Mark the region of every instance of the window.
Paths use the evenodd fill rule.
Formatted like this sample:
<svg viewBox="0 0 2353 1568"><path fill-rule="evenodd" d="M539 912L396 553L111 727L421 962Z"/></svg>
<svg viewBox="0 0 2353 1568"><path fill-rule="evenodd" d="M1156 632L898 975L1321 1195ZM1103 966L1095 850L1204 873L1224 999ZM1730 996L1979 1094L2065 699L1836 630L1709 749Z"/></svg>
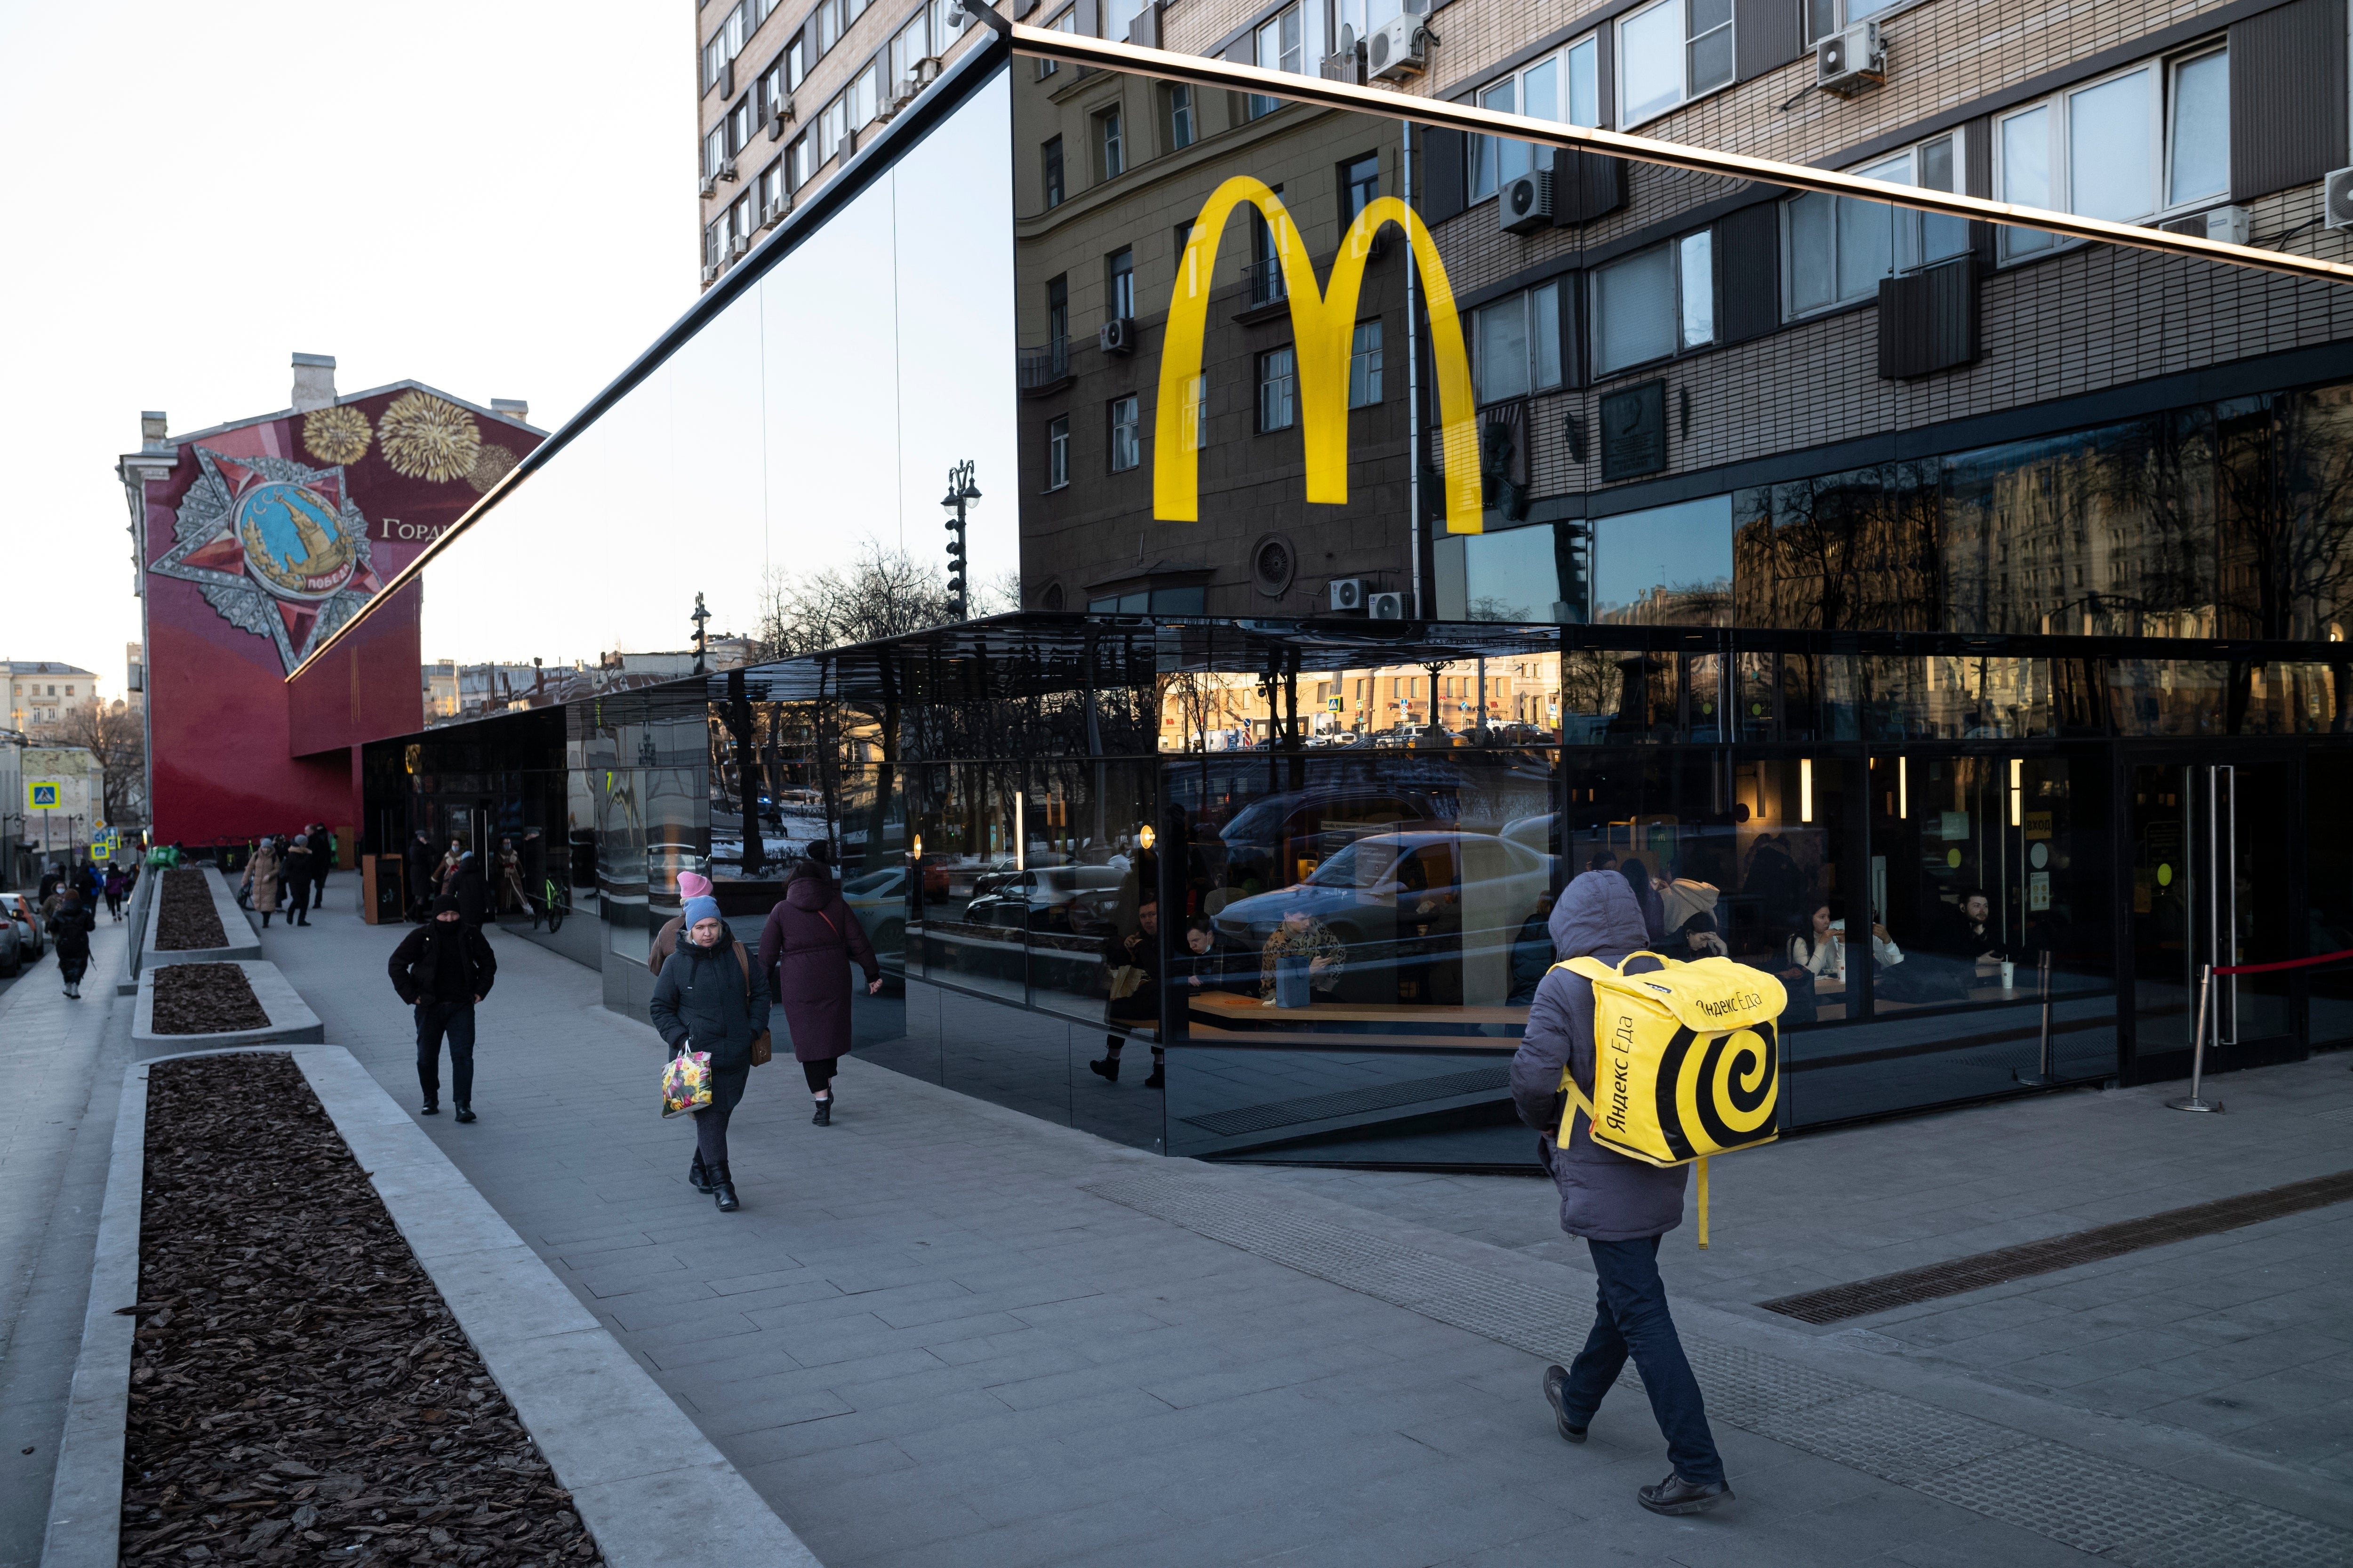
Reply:
<svg viewBox="0 0 2353 1568"><path fill-rule="evenodd" d="M1353 409L1376 405L1383 400L1382 321L1377 319L1357 322L1354 331L1350 366L1349 407Z"/></svg>
<svg viewBox="0 0 2353 1568"><path fill-rule="evenodd" d="M1046 285L1049 342L1055 349L1055 359L1060 363L1065 352L1069 334L1069 308L1067 275L1050 279Z"/></svg>
<svg viewBox="0 0 2353 1568"><path fill-rule="evenodd" d="M723 265L726 258L726 247L729 221L726 214L723 211L718 219L706 227L703 255L703 266L708 268L714 268Z"/></svg>
<svg viewBox="0 0 2353 1568"><path fill-rule="evenodd" d="M1556 54L1529 63L1518 71L1481 89L1476 99L1482 108L1590 127L1599 125L1598 38L1589 37ZM1536 168L1550 168L1553 150L1500 138L1474 135L1469 139L1469 199L1475 201L1495 195L1503 184Z"/></svg>
<svg viewBox="0 0 2353 1568"><path fill-rule="evenodd" d="M1301 7L1293 5L1259 26L1255 35L1255 62L1261 68L1297 73L1304 69L1303 43ZM1267 95L1252 94L1246 97L1246 119L1255 120L1271 112L1282 106L1282 100Z"/></svg>
<svg viewBox="0 0 2353 1568"><path fill-rule="evenodd" d="M1290 429L1295 422L1295 351L1290 345L1257 355L1258 408L1258 428L1261 434Z"/></svg>
<svg viewBox="0 0 2353 1568"><path fill-rule="evenodd" d="M1714 300L1711 235L1702 231L1594 270L1592 310L1595 373L1603 375L1714 342Z"/></svg>
<svg viewBox="0 0 2353 1568"><path fill-rule="evenodd" d="M877 105L877 79L882 63L879 57L851 79L844 93L848 105L848 128L853 131L862 128L875 119Z"/></svg>
<svg viewBox="0 0 2353 1568"><path fill-rule="evenodd" d="M1196 451L1205 449L1207 445L1207 374L1202 373L1192 377L1180 410L1180 444L1183 449Z"/></svg>
<svg viewBox="0 0 2353 1568"><path fill-rule="evenodd" d="M740 153L751 143L754 125L752 97L747 93L732 110L727 120L729 137L729 150L731 153Z"/></svg>
<svg viewBox="0 0 2353 1568"><path fill-rule="evenodd" d="M1995 133L2000 199L2118 222L2138 222L2172 209L2225 198L2229 184L2228 48L2213 47L2141 64L1999 119ZM2062 242L2046 232L2004 227L1999 233L2004 260L2049 252Z"/></svg>
<svg viewBox="0 0 2353 1568"><path fill-rule="evenodd" d="M764 214L780 211L786 206L788 191L784 160L780 157L771 163L761 174L758 184L758 199Z"/></svg>
<svg viewBox="0 0 2353 1568"><path fill-rule="evenodd" d="M1806 41L1809 45L1843 30L1846 26L1897 8L1905 0L1804 0Z"/></svg>
<svg viewBox="0 0 2353 1568"><path fill-rule="evenodd" d="M748 5L739 4L729 15L723 26L722 32L726 58L732 60L741 54L747 39L749 27Z"/></svg>
<svg viewBox="0 0 2353 1568"><path fill-rule="evenodd" d="M783 68L786 90L796 89L806 79L807 74L807 34L805 32L795 36L786 47Z"/></svg>
<svg viewBox="0 0 2353 1568"><path fill-rule="evenodd" d="M1095 121L1103 179L1116 178L1124 172L1124 145L1121 112L1115 108L1097 116Z"/></svg>
<svg viewBox="0 0 2353 1568"><path fill-rule="evenodd" d="M723 34L717 34L705 43L701 52L701 67L702 91L706 94L718 86L723 79L726 58L724 51Z"/></svg>
<svg viewBox="0 0 2353 1568"><path fill-rule="evenodd" d="M707 132L704 140L702 174L706 180L716 178L727 160L726 126L723 121Z"/></svg>
<svg viewBox="0 0 2353 1568"><path fill-rule="evenodd" d="M886 86L891 100L894 102L916 90L917 64L926 58L927 18L920 13L893 37L890 47Z"/></svg>
<svg viewBox="0 0 2353 1568"><path fill-rule="evenodd" d="M1047 459L1046 489L1052 490L1066 487L1070 481L1070 438L1068 416L1060 416L1048 423L1046 452Z"/></svg>
<svg viewBox="0 0 2353 1568"><path fill-rule="evenodd" d="M1065 197L1062 139L1059 135L1045 142L1042 149L1044 205L1050 209L1060 205Z"/></svg>
<svg viewBox="0 0 2353 1568"><path fill-rule="evenodd" d="M1534 391L1558 387L1562 383L1559 284L1551 282L1477 310L1474 316L1474 369L1479 400L1482 405L1525 395Z"/></svg>
<svg viewBox="0 0 2353 1568"><path fill-rule="evenodd" d="M786 99L786 66L781 58L757 79L754 94L755 120L764 124L773 120Z"/></svg>
<svg viewBox="0 0 2353 1568"><path fill-rule="evenodd" d="M1270 304L1287 299L1287 284L1281 259L1278 230L1267 221L1261 210L1254 205L1250 207L1250 257L1248 277L1251 309ZM1287 232L1289 222L1287 215L1282 221ZM1274 194L1280 198L1282 190L1277 186Z"/></svg>
<svg viewBox="0 0 2353 1568"><path fill-rule="evenodd" d="M1132 318L1135 315L1133 258L1132 247L1124 247L1106 258L1107 314L1113 319Z"/></svg>
<svg viewBox="0 0 2353 1568"><path fill-rule="evenodd" d="M1170 152L1178 151L1191 145L1197 138L1193 93L1190 85L1172 84L1164 89L1168 129Z"/></svg>
<svg viewBox="0 0 2353 1568"><path fill-rule="evenodd" d="M1045 25L1048 28L1074 34L1078 31L1075 6L1066 8ZM1042 80L1058 73L1059 62L1050 59L1039 59L1036 68L1036 78Z"/></svg>
<svg viewBox="0 0 2353 1568"><path fill-rule="evenodd" d="M1967 221L1947 216L1926 214L1888 205L1810 193L1788 200L1783 205L1785 314L1789 319L1875 297L1881 278L1961 255L1969 247ZM1853 172L1889 183L1949 192L1960 189L1960 138L1947 134Z"/></svg>
<svg viewBox="0 0 2353 1568"><path fill-rule="evenodd" d="M1340 177L1344 222L1351 222L1379 195L1379 168L1377 153L1368 153L1341 165Z"/></svg>
<svg viewBox="0 0 2353 1568"><path fill-rule="evenodd" d="M846 94L838 96L826 105L819 117L818 126L818 161L820 166L835 158L849 131L849 106Z"/></svg>
<svg viewBox="0 0 2353 1568"><path fill-rule="evenodd" d="M1124 472L1139 468L1141 460L1139 400L1135 395L1130 395L1112 400L1110 406L1110 468L1113 472Z"/></svg>
<svg viewBox="0 0 2353 1568"><path fill-rule="evenodd" d="M809 135L804 133L790 143L786 156L786 178L789 189L797 190L807 183L813 172Z"/></svg>
<svg viewBox="0 0 2353 1568"><path fill-rule="evenodd" d="M755 228L755 218L752 196L748 193L734 203L731 209L733 237L736 241L747 246Z"/></svg>
<svg viewBox="0 0 2353 1568"><path fill-rule="evenodd" d="M837 0L821 0L817 8L816 53L821 59L840 39L842 25Z"/></svg>
<svg viewBox="0 0 2353 1568"><path fill-rule="evenodd" d="M1732 0L1664 0L1619 22L1620 129L1628 129L1731 82L1733 79Z"/></svg>

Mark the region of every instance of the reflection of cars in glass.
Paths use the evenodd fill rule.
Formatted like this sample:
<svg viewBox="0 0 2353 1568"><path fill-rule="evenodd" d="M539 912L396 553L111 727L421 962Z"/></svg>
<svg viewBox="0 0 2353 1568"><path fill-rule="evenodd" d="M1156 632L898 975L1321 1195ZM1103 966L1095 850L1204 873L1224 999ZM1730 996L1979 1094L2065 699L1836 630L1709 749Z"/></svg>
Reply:
<svg viewBox="0 0 2353 1568"><path fill-rule="evenodd" d="M1362 837L1324 860L1303 883L1229 902L1212 918L1221 945L1237 952L1258 952L1290 911L1304 910L1348 949L1348 964L1336 994L1341 999L1363 1001L1504 1002L1510 944L1551 884L1551 858L1515 838L1466 832L1408 831ZM1474 953L1491 956L1494 971L1484 984L1465 982L1461 964Z"/></svg>
<svg viewBox="0 0 2353 1568"><path fill-rule="evenodd" d="M845 902L865 928L878 954L895 955L903 950L906 918L907 869L903 866L888 868L848 879L839 888Z"/></svg>
<svg viewBox="0 0 2353 1568"><path fill-rule="evenodd" d="M7 911L22 942L24 958L37 962L46 951L47 939L37 910L29 897L20 893L0 893L0 909Z"/></svg>
<svg viewBox="0 0 2353 1568"><path fill-rule="evenodd" d="M966 907L964 917L967 922L1026 930L1072 931L1096 919L1100 900L1088 897L1109 891L1114 898L1124 879L1123 872L1109 867L1067 866L1029 868L1013 873L985 896L976 896Z"/></svg>
<svg viewBox="0 0 2353 1568"><path fill-rule="evenodd" d="M1339 784L1264 795L1243 806L1219 832L1226 855L1225 880L1237 887L1255 879L1260 886L1281 885L1296 878L1295 866L1275 864L1280 855L1320 862L1366 834L1404 827L1451 823L1456 815L1456 805L1440 795L1391 784Z"/></svg>
<svg viewBox="0 0 2353 1568"><path fill-rule="evenodd" d="M18 924L13 918L0 920L0 977L14 978L21 972L25 960L25 939L20 935Z"/></svg>

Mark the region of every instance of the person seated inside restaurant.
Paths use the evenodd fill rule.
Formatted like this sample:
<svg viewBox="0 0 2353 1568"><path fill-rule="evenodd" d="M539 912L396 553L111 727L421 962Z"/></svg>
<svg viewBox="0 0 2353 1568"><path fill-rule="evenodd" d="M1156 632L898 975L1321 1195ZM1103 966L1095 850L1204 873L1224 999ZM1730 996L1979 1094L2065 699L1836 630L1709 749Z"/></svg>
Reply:
<svg viewBox="0 0 2353 1568"><path fill-rule="evenodd" d="M1233 961L1236 956L1219 944L1213 921L1206 916L1196 916L1185 921L1182 950L1175 957L1175 982L1193 993L1228 989L1236 971Z"/></svg>
<svg viewBox="0 0 2353 1568"><path fill-rule="evenodd" d="M1933 940L1932 951L1952 958L1967 960L1975 964L1993 964L2016 959L2016 952L2004 942L1999 929L1991 921L1990 899L1982 889L1973 888L1966 889L1956 906L1948 908L1941 917Z"/></svg>
<svg viewBox="0 0 2353 1568"><path fill-rule="evenodd" d="M1538 896L1531 911L1517 932L1511 950L1511 990L1506 1001L1510 1005L1527 1005L1532 1004L1537 985L1557 959L1548 926L1555 900L1549 892Z"/></svg>
<svg viewBox="0 0 2353 1568"><path fill-rule="evenodd" d="M1657 890L1665 919L1665 955L1684 961L1725 954L1728 951L1719 913L1720 889L1714 884L1694 876L1680 876Z"/></svg>
<svg viewBox="0 0 2353 1568"><path fill-rule="evenodd" d="M1346 963L1345 947L1332 932L1306 909L1285 910L1282 923L1269 935L1261 955L1261 999L1263 1005L1293 1007L1309 1005L1315 991L1329 994L1336 985Z"/></svg>

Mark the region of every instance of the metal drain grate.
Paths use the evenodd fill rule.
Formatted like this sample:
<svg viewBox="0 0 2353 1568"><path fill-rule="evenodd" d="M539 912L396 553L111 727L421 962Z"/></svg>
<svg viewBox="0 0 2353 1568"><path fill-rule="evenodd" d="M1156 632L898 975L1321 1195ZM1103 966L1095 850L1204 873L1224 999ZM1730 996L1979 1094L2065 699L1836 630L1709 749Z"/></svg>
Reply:
<svg viewBox="0 0 2353 1568"><path fill-rule="evenodd" d="M1762 1353L1686 1333L1683 1339L1711 1417L2134 1568L2184 1568L2226 1561L2237 1568L2336 1568L2353 1560L2353 1532ZM1149 1171L1088 1185L1090 1193L1316 1278L1554 1362L1571 1361L1589 1331L1592 1314L1582 1299L1421 1251L1373 1233L1331 1224L1221 1183ZM1640 1387L1630 1364L1620 1384Z"/></svg>
<svg viewBox="0 0 2353 1568"><path fill-rule="evenodd" d="M1508 1065L1235 1108L1231 1110L1180 1118L1187 1123L1220 1136L1232 1136L1492 1090L1508 1090L1510 1079Z"/></svg>
<svg viewBox="0 0 2353 1568"><path fill-rule="evenodd" d="M2353 1200L2353 1171L2326 1176L1920 1268L1760 1302L1761 1307L1810 1323L1827 1324L2108 1258L2153 1247L2223 1232L2310 1209Z"/></svg>

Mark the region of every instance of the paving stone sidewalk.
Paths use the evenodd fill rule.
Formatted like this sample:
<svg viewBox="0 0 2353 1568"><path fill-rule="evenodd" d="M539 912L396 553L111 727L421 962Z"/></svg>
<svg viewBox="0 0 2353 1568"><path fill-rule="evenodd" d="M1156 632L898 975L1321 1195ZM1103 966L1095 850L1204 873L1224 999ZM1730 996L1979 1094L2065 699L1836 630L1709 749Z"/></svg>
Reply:
<svg viewBox="0 0 2353 1568"><path fill-rule="evenodd" d="M1740 1503L1698 1521L1657 1520L1636 1508L1632 1490L1667 1468L1638 1389L1615 1394L1583 1449L1559 1443L1536 1388L1543 1360L1482 1327L1491 1304L1517 1302L1574 1332L1590 1297L1590 1276L1527 1249L1549 1205L1540 1184L1497 1178L1485 1224L1505 1245L1300 1191L1289 1173L1166 1162L850 1060L834 1127L816 1129L790 1067L757 1075L732 1137L744 1211L723 1216L684 1184L691 1132L657 1116L652 1032L600 1009L596 975L528 942L495 933L501 977L481 1011L475 1126L422 1125L832 1568L902 1563L1308 1564L1641 1563L2051 1563L2090 1560L2062 1539L1871 1472L1757 1432L1784 1412L1726 1409L1718 1427ZM1951 1404L1950 1426L2007 1422L2011 1456L2083 1452L2145 1484L2205 1496L2261 1539L2233 1562L2321 1562L2353 1540L2353 1503L2336 1502L2306 1475L2163 1428L2143 1429L1904 1368L1905 1421ZM311 928L267 932L264 946L344 1045L406 1106L417 1100L408 1021L383 973L402 930L361 925L341 888ZM1694 1304L1689 1328L1756 1387L1823 1390L1830 1361L1870 1383L1889 1358ZM1192 1218L1151 1194L1193 1175L1217 1185L1221 1217ZM2111 1557L2147 1563L2209 1560L2133 1534L2126 1521ZM1315 1258L1368 1249L1388 1259L1354 1288ZM1396 1288L1409 1274L1450 1295L1416 1310ZM1752 1245L1726 1209L1718 1262ZM1989 1478L2033 1505L2056 1504L2006 1471Z"/></svg>

